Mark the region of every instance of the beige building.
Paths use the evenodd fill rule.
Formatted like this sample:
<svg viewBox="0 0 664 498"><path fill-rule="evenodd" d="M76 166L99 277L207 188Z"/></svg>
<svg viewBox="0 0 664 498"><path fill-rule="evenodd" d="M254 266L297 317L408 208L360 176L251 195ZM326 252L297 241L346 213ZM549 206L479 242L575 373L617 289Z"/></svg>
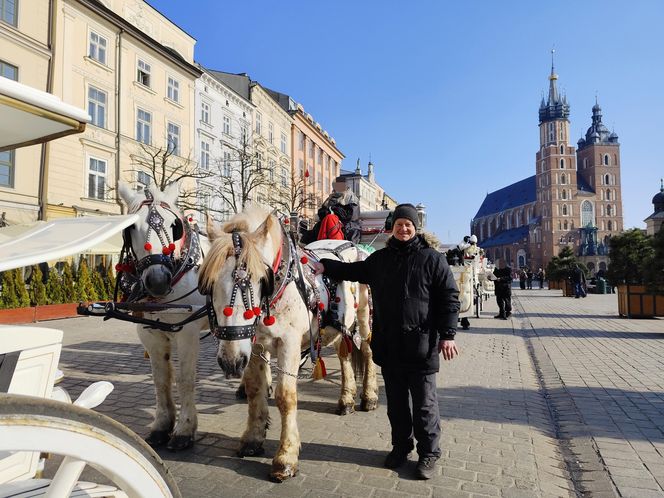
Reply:
<svg viewBox="0 0 664 498"><path fill-rule="evenodd" d="M166 154L168 169L194 163L194 128L193 123L194 85L201 72L193 63L194 39L142 0L53 0L54 61L52 71L53 85L52 92L68 103L88 110L92 120L84 133L52 142L46 146L45 200L47 204L46 218L117 213L121 211L113 190L119 178L133 183L138 187L150 183L150 174L144 165L152 162L150 155L154 156L158 165Z"/></svg>
<svg viewBox="0 0 664 498"><path fill-rule="evenodd" d="M350 188L357 198L361 211L377 211L387 209L393 209L397 204L384 190L376 181L375 177L374 166L371 160L368 164L367 174L363 175L361 171L359 158L354 172L342 171L336 181L345 183L345 188Z"/></svg>
<svg viewBox="0 0 664 498"><path fill-rule="evenodd" d="M51 81L49 75L49 65L52 55L49 28L50 17L49 2L29 2L14 0L0 0L0 76L11 79L43 91L51 91ZM0 152L0 215L1 223L12 224L27 223L43 217L40 211L40 185L43 179L42 145L35 145L11 151Z"/></svg>

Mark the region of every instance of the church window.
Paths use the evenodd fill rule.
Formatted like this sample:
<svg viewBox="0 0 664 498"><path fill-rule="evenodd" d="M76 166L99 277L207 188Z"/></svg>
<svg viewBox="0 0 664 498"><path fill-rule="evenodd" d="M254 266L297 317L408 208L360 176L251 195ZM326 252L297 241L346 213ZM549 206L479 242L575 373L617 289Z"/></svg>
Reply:
<svg viewBox="0 0 664 498"><path fill-rule="evenodd" d="M606 212L607 216L611 216L612 214L612 205L608 204L606 207Z"/></svg>
<svg viewBox="0 0 664 498"><path fill-rule="evenodd" d="M560 220L558 223L558 229L561 230L562 230L562 224Z"/></svg>
<svg viewBox="0 0 664 498"><path fill-rule="evenodd" d="M569 221L565 220L563 225L563 229L566 230L568 230L568 222Z"/></svg>
<svg viewBox="0 0 664 498"><path fill-rule="evenodd" d="M609 185L610 183L610 178L609 174L606 174L604 177L604 184Z"/></svg>
<svg viewBox="0 0 664 498"><path fill-rule="evenodd" d="M548 129L549 133L549 142L551 142L555 141L555 126L553 122L550 122L549 125Z"/></svg>
<svg viewBox="0 0 664 498"><path fill-rule="evenodd" d="M562 209L562 214L563 216L567 216L568 214L567 204L563 204Z"/></svg>
<svg viewBox="0 0 664 498"><path fill-rule="evenodd" d="M565 167L565 161L566 160L562 159L560 161L560 169L564 169Z"/></svg>
<svg viewBox="0 0 664 498"><path fill-rule="evenodd" d="M560 140L564 140L564 126L562 123L560 126L560 130L559 137L560 135ZM562 145L561 147L561 154L562 152Z"/></svg>
<svg viewBox="0 0 664 498"><path fill-rule="evenodd" d="M562 144L560 147L560 154L564 154L564 147Z"/></svg>
<svg viewBox="0 0 664 498"><path fill-rule="evenodd" d="M608 188L606 191L606 200L611 200L611 192Z"/></svg>
<svg viewBox="0 0 664 498"><path fill-rule="evenodd" d="M567 192L564 188L562 191L562 199L565 200L567 199Z"/></svg>
<svg viewBox="0 0 664 498"><path fill-rule="evenodd" d="M588 162L587 158L584 158L583 161L583 167L585 170L588 166Z"/></svg>
<svg viewBox="0 0 664 498"><path fill-rule="evenodd" d="M563 173L561 176L561 184L565 184L567 183L566 180L566 175Z"/></svg>
<svg viewBox="0 0 664 498"><path fill-rule="evenodd" d="M608 231L612 231L612 222L613 221L609 220L607 222L607 229Z"/></svg>
<svg viewBox="0 0 664 498"><path fill-rule="evenodd" d="M604 156L604 165L609 165L609 156L610 155L606 154Z"/></svg>

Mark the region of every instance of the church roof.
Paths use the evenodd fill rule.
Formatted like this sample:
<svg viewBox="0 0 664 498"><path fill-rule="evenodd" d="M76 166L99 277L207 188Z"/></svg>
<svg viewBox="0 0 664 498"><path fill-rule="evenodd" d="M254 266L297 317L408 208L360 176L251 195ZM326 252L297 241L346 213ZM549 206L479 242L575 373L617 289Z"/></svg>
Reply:
<svg viewBox="0 0 664 498"><path fill-rule="evenodd" d="M520 242L528 236L529 227L527 225L503 231L496 235L482 242L481 247L486 249L487 248Z"/></svg>
<svg viewBox="0 0 664 498"><path fill-rule="evenodd" d="M535 202L536 198L536 190L535 175L534 175L488 194L487 195L474 218L475 219L523 205Z"/></svg>

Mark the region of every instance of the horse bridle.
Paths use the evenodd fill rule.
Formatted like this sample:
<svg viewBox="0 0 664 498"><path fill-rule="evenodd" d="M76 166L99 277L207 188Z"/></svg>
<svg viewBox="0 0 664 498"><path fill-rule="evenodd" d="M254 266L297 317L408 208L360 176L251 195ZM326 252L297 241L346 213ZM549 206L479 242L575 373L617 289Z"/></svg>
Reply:
<svg viewBox="0 0 664 498"><path fill-rule="evenodd" d="M114 299L117 301L118 288L129 301L135 301L147 295L140 282L142 272L153 265L164 265L171 273L171 289L180 279L185 274L196 265L201 256L200 242L197 234L190 224L191 219L183 218L166 203L162 201L158 206L174 214L175 220L173 240L164 224L165 219L158 210L153 196L149 189L144 189L145 199L137 210L144 206L148 207L147 223L148 227L144 247L147 252L152 251L151 235L155 234L162 246L162 251L158 254L150 254L140 259L136 255L131 237L130 226L123 231L123 245L119 262L116 266L118 277ZM184 237L185 241L180 249L180 258L176 260L174 254L176 247L174 242Z"/></svg>

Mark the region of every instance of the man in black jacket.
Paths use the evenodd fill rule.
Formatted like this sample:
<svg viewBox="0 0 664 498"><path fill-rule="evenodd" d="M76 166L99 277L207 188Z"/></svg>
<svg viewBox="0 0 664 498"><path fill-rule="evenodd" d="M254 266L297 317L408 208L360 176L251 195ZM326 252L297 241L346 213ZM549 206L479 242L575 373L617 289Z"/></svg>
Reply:
<svg viewBox="0 0 664 498"><path fill-rule="evenodd" d="M506 319L510 317L512 308L511 303L511 293L512 273L511 269L504 260L500 260L500 269L494 269L495 283L495 293L496 299L499 309L499 314L493 318Z"/></svg>
<svg viewBox="0 0 664 498"><path fill-rule="evenodd" d="M364 262L346 263L325 259L313 265L316 273L324 273L334 279L356 281L370 285L374 307L373 312L372 348L374 362L381 367L386 389L388 417L391 425L393 448L385 460L385 467L397 468L404 464L413 448L413 437L417 440L418 463L416 469L416 477L427 480L435 474L435 462L440 458L440 420L436 384L436 374L439 370L439 352L449 361L459 354L454 340L460 305L458 298L459 293L452 273L443 254L430 246L422 235L416 234L418 219L416 208L410 204L401 204L395 208L393 231L386 247L372 254ZM412 400L413 409L411 414L409 395Z"/></svg>

